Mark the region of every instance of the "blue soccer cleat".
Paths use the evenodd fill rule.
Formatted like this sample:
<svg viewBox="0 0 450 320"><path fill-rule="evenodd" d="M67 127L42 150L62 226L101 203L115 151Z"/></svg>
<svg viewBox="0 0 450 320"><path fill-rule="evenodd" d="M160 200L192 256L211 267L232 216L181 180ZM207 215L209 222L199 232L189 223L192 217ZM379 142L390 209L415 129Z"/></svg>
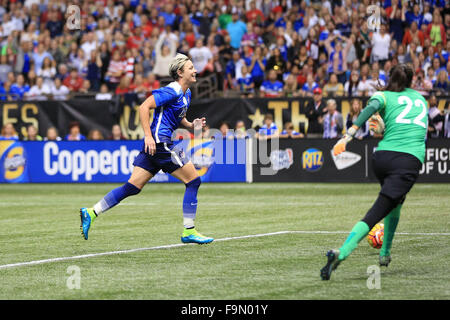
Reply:
<svg viewBox="0 0 450 320"><path fill-rule="evenodd" d="M211 242L214 241L214 238L204 236L198 232L193 228L194 229L185 229L181 237L181 242L185 243L189 243L206 244Z"/></svg>
<svg viewBox="0 0 450 320"><path fill-rule="evenodd" d="M96 217L96 215L93 209L91 208L81 208L80 210L81 226L80 224L81 233L86 241L87 239L88 241L88 233Z"/></svg>

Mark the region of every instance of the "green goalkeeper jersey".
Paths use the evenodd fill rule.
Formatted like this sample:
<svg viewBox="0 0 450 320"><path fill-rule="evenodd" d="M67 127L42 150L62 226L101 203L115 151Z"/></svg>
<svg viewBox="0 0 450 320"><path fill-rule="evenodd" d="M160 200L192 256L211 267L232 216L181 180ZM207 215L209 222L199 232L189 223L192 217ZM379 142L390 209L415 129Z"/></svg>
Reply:
<svg viewBox="0 0 450 320"><path fill-rule="evenodd" d="M385 123L385 129L383 138L378 145L377 150L383 150L409 153L415 156L423 163L425 158L425 143L428 125L428 111L427 102L421 94L413 89L408 88L401 92L383 91L377 91L369 100L369 104L371 100L375 99L379 102L380 106L378 110Z"/></svg>

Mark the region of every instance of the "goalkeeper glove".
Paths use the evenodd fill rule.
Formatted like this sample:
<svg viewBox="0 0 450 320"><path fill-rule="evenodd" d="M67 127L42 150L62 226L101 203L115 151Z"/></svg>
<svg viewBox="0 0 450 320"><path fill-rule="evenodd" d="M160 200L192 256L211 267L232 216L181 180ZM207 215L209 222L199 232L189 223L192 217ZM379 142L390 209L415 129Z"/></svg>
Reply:
<svg viewBox="0 0 450 320"><path fill-rule="evenodd" d="M385 128L385 126L384 122L382 118L379 114L376 114L372 116L369 121L369 130L376 134L382 134Z"/></svg>
<svg viewBox="0 0 450 320"><path fill-rule="evenodd" d="M358 127L354 125L348 129L346 134L334 145L333 150L333 155L336 156L342 153L346 150L346 144L352 140L358 128Z"/></svg>

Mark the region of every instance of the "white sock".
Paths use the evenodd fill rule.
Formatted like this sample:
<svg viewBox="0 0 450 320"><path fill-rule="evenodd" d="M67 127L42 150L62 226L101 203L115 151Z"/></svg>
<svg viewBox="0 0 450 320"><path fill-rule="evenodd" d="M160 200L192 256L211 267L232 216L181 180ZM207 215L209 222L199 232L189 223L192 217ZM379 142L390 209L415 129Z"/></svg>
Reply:
<svg viewBox="0 0 450 320"><path fill-rule="evenodd" d="M105 200L103 199L100 200L100 201L95 204L93 208L96 214L99 215L103 212L107 210L109 208Z"/></svg>
<svg viewBox="0 0 450 320"><path fill-rule="evenodd" d="M185 228L193 228L194 226L194 219L190 218L185 218L184 216L183 221L183 223Z"/></svg>

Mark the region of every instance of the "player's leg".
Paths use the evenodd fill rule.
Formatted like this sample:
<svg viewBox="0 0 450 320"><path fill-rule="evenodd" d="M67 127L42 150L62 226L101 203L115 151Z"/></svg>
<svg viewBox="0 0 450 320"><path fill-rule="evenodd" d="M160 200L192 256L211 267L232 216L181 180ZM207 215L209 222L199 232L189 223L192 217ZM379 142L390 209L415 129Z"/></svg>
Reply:
<svg viewBox="0 0 450 320"><path fill-rule="evenodd" d="M344 260L355 250L359 243L378 222L388 215L391 210L397 206L398 201L390 198L380 193L374 204L361 221L359 221L355 224L347 238L339 250L331 250L327 252L327 263L321 270L321 276L322 280L329 280L332 272L337 268L340 263Z"/></svg>
<svg viewBox="0 0 450 320"><path fill-rule="evenodd" d="M140 167L135 166L129 179L126 183L119 187L112 190L107 194L99 201L95 204L93 208L95 213L98 215L110 209L115 206L127 197L138 194L142 189L145 185L153 176L150 172Z"/></svg>
<svg viewBox="0 0 450 320"><path fill-rule="evenodd" d="M206 237L197 232L195 228L195 221L197 209L197 196L198 190L201 184L201 180L193 164L189 161L184 165L170 173L175 177L183 182L186 187L183 202L183 217L184 231L180 240L185 243L210 243L215 239L208 237Z"/></svg>
<svg viewBox="0 0 450 320"><path fill-rule="evenodd" d="M149 155L143 152L141 152L136 158L133 164L134 166L133 171L128 181L121 186L112 190L107 194L91 208L81 208L80 211L81 223L80 228L83 236L87 241L88 237L88 232L97 216L115 206L127 197L138 194L148 181L153 177L154 173L159 169L154 167Z"/></svg>
<svg viewBox="0 0 450 320"><path fill-rule="evenodd" d="M349 256L359 243L377 223L392 213L392 218L388 218L389 236L392 242L393 237L398 221L400 209L406 195L412 187L417 179L421 164L415 157L395 152L385 152L381 151L374 154L373 164L375 173L382 187L377 199L371 208L362 220L356 223L342 246L337 250L330 250L327 254L328 260L325 266L321 271L321 276L323 280L328 280L332 271L336 269L339 264ZM388 265L391 257L385 259ZM380 263L383 261L380 257Z"/></svg>
<svg viewBox="0 0 450 320"><path fill-rule="evenodd" d="M401 210L405 197L404 197L400 203L384 218L384 237L382 247L380 251L380 257L379 261L381 266L388 266L391 260L390 253L391 248L396 229L398 225Z"/></svg>

